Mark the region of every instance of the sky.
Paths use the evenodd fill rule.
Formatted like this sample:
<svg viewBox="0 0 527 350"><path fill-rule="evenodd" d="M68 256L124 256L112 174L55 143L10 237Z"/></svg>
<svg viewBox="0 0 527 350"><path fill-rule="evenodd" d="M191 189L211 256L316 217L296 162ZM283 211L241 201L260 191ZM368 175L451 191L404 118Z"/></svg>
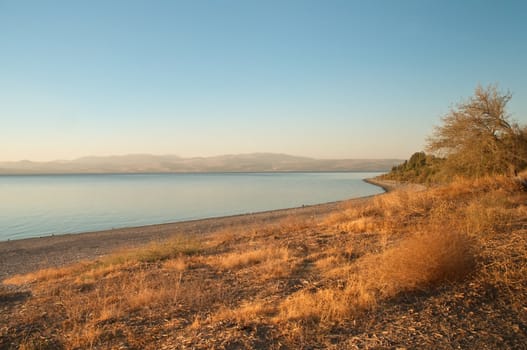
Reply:
<svg viewBox="0 0 527 350"><path fill-rule="evenodd" d="M527 125L527 1L495 1L477 0L457 1L401 0L327 1L265 0L184 1L128 0L52 1L0 0L0 161L70 159L91 155L113 155L137 153L172 154L188 157L259 152L283 153L321 158L408 158L412 153L423 149L428 136L450 108L472 95L477 85L498 84L501 90L514 93L507 110L516 121Z"/></svg>

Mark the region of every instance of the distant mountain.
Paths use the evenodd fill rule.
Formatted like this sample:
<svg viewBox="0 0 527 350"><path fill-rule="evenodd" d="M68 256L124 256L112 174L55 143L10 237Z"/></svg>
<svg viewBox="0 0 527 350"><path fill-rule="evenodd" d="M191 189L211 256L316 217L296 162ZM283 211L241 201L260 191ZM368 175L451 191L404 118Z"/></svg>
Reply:
<svg viewBox="0 0 527 350"><path fill-rule="evenodd" d="M172 155L157 155L139 154L116 156L94 157L85 157L73 160L44 162L21 161L13 162L0 162L0 174L64 174L85 173L89 174L98 173L164 173L179 172L183 173L196 172L239 172L298 171L387 171L403 161L398 159L317 159L305 157L300 157L283 154L263 153L253 153L251 154L225 155L210 157L204 157L184 158Z"/></svg>

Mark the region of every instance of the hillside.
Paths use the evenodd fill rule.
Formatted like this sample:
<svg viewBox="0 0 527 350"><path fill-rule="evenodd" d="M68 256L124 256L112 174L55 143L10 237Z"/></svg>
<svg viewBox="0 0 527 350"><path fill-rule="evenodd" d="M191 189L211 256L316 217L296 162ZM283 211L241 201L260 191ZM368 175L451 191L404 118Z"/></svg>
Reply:
<svg viewBox="0 0 527 350"><path fill-rule="evenodd" d="M386 171L402 161L397 159L318 159L281 154L263 153L228 155L209 157L184 158L171 155L131 155L100 157L86 157L73 160L44 162L21 161L15 162L0 162L0 174L56 174L89 173L164 173L179 172L183 173L194 172L257 172L280 171Z"/></svg>
<svg viewBox="0 0 527 350"><path fill-rule="evenodd" d="M294 215L282 220L249 221L230 226L209 224L211 229L198 235L176 235L170 239L100 257L94 260L8 278L0 289L0 349L358 349L430 348L437 349L497 349L524 349L527 342L527 193L519 181L503 177L488 177L476 180L457 180L450 184L426 189L407 187L382 195L345 204L325 215Z"/></svg>

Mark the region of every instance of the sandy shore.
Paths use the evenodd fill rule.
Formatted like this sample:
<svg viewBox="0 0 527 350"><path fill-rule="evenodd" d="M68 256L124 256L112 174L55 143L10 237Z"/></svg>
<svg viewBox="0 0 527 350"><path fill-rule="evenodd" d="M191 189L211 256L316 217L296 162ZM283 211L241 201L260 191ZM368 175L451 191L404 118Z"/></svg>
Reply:
<svg viewBox="0 0 527 350"><path fill-rule="evenodd" d="M302 218L311 218L325 215L338 210L342 207L365 201L371 200L372 196L304 207L206 219L155 225L117 229L86 233L61 235L0 242L0 281L12 275L25 273L44 268L57 267L84 260L93 259L110 253L117 250L139 246L154 241L162 241L179 234L206 234L222 229L276 222L291 216ZM381 187L388 191L393 189L397 185L386 182L375 180L367 181Z"/></svg>

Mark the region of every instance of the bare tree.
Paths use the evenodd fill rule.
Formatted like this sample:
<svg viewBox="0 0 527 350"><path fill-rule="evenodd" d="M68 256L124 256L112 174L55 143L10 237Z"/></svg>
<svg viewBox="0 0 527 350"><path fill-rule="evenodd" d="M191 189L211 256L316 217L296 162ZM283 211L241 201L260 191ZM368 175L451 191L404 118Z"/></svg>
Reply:
<svg viewBox="0 0 527 350"><path fill-rule="evenodd" d="M480 176L488 174L510 174L514 173L527 165L527 141L525 129L520 128L517 123L512 122L505 108L513 95L509 93L501 93L494 84L485 88L478 86L475 91L474 95L465 102L460 103L441 119L443 124L435 128L432 136L428 138L427 150L441 157L446 158L445 169L451 173L462 174L470 176Z"/></svg>

